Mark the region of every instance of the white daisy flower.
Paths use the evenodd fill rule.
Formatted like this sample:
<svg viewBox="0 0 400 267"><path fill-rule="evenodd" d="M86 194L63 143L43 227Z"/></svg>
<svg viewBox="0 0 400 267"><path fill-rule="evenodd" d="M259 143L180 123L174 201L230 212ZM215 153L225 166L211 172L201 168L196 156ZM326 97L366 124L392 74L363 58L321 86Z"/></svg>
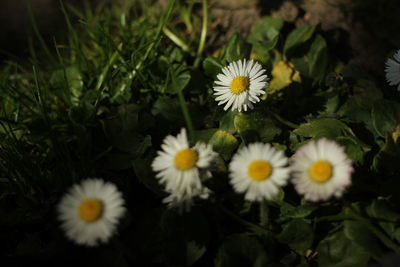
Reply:
<svg viewBox="0 0 400 267"><path fill-rule="evenodd" d="M333 196L337 197L341 197L345 190L351 183L351 174L353 171L351 160L347 156L343 147L333 141L323 138L316 141L311 141L301 147L293 156L293 160L291 164L291 169L293 176L292 182L297 192L302 195L308 200L313 201L327 200Z"/></svg>
<svg viewBox="0 0 400 267"><path fill-rule="evenodd" d="M253 109L253 103L256 103L260 101L259 96L265 94L264 88L268 87L267 75L263 74L267 71L262 68L260 64L251 60L247 61L245 59L230 63L227 67L222 68L222 73L217 75L218 80L214 82L217 85L213 87L216 96L215 100L219 101L218 105L225 104L224 111L232 107L232 110L245 111L249 108Z"/></svg>
<svg viewBox="0 0 400 267"><path fill-rule="evenodd" d="M397 89L400 91L400 50L399 50L392 56L395 58L389 58L386 63L386 68L385 70L386 74L386 78L390 86L391 85L398 85Z"/></svg>
<svg viewBox="0 0 400 267"><path fill-rule="evenodd" d="M79 184L74 185L63 197L58 206L59 219L63 222L61 226L64 230L68 238L81 245L94 246L101 242L106 242L112 236L116 229L116 226L119 220L125 212L124 201L121 194L114 184L98 179L86 179Z"/></svg>
<svg viewBox="0 0 400 267"><path fill-rule="evenodd" d="M193 205L193 199L196 197L203 199L208 199L209 196L211 192L207 187L203 187L199 190L196 190L196 189L192 191L191 195L186 194L186 192L177 190L173 191L169 191L170 195L163 199L163 203L165 203L171 208L178 208L180 212L186 211L186 212L190 211L190 210Z"/></svg>
<svg viewBox="0 0 400 267"><path fill-rule="evenodd" d="M263 199L270 200L277 196L279 192L279 187L286 185L289 175L289 168L285 166L288 164L288 160L282 151L276 149L267 143L254 143L240 149L233 157L229 165L230 177L230 182L237 193L245 193L245 199L249 201L262 201Z"/></svg>
<svg viewBox="0 0 400 267"><path fill-rule="evenodd" d="M183 202L184 199L190 199L193 197L201 195L204 190L202 182L204 179L209 178L211 174L207 169L210 165L211 161L215 158L216 154L212 149L211 145L198 142L194 147L190 148L185 129L182 129L180 133L175 137L170 135L165 138L163 143L161 146L162 150L158 151L158 155L154 160L152 164L152 169L157 172L156 178L158 178L160 183L165 185L165 190L172 195L164 201L168 203L173 202Z"/></svg>

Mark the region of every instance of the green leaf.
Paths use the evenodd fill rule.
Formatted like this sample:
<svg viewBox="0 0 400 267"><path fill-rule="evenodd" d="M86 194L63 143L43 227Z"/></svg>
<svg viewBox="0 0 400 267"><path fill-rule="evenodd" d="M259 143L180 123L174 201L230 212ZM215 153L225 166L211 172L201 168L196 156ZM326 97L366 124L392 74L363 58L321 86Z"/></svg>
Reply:
<svg viewBox="0 0 400 267"><path fill-rule="evenodd" d="M113 142L115 147L119 148L120 151L111 152L107 154L105 166L109 169L119 170L128 169L132 166L133 160L141 156L145 153L147 149L151 147L152 143L151 140L151 136L147 135L144 137L138 134L132 136L135 140L129 139L123 135L118 136L114 137L121 140L118 142ZM126 147L120 147L124 145Z"/></svg>
<svg viewBox="0 0 400 267"><path fill-rule="evenodd" d="M348 95L346 102L343 104L337 112L338 115L347 117L348 118L355 122L361 123L365 125L367 129L373 133L375 133L371 117L371 110L373 106L374 102L382 98L382 93L376 86L373 82L366 80L357 80L357 82L354 86L352 90L352 94Z"/></svg>
<svg viewBox="0 0 400 267"><path fill-rule="evenodd" d="M236 129L234 123L234 119L235 119L238 112L236 111L229 110L222 116L219 127L220 129L228 132L232 134L236 132Z"/></svg>
<svg viewBox="0 0 400 267"><path fill-rule="evenodd" d="M282 19L278 18L268 17L264 17L255 24L252 29L248 37L249 42L253 44L256 50L263 50L264 54L275 47L279 38L279 34L284 22Z"/></svg>
<svg viewBox="0 0 400 267"><path fill-rule="evenodd" d="M152 170L151 166L153 159L152 157L146 156L148 157L138 158L134 159L131 163L133 167L135 173L140 182L141 182L149 189L153 192L159 195L163 192L163 186L161 186L155 176L155 174Z"/></svg>
<svg viewBox="0 0 400 267"><path fill-rule="evenodd" d="M218 152L225 160L231 159L230 158L233 152L237 147L238 145L238 141L233 135L228 132L221 130L219 130L214 133L209 142L213 147L214 151Z"/></svg>
<svg viewBox="0 0 400 267"><path fill-rule="evenodd" d="M317 205L306 202L305 204L298 206L294 206L289 204L285 202L283 202L280 211L280 220L295 219L297 219L304 218L308 216L318 208L318 206Z"/></svg>
<svg viewBox="0 0 400 267"><path fill-rule="evenodd" d="M345 220L343 224L344 226L344 233L347 238L355 243L369 253L375 259L380 257L382 253L382 249L379 245L379 240L366 224L362 221L354 220ZM351 215L355 212L349 208L345 208L343 212L347 215Z"/></svg>
<svg viewBox="0 0 400 267"><path fill-rule="evenodd" d="M94 106L89 103L85 102L84 102L77 106L72 106L68 114L70 119L73 123L80 124L84 124L90 120L92 118L93 118L96 112Z"/></svg>
<svg viewBox="0 0 400 267"><path fill-rule="evenodd" d="M159 115L163 117L169 121L174 122L182 121L182 114L179 103L177 99L178 98L173 98L166 96L160 96L155 102L151 111L152 115Z"/></svg>
<svg viewBox="0 0 400 267"><path fill-rule="evenodd" d="M258 240L253 237L246 234L233 234L224 240L216 255L215 264L216 267L225 267L258 266L266 266L267 262L267 258L265 252L265 250L258 241Z"/></svg>
<svg viewBox="0 0 400 267"><path fill-rule="evenodd" d="M311 38L316 28L316 25L304 25L294 29L288 36L284 45L284 54L287 54L287 52L299 45L305 42Z"/></svg>
<svg viewBox="0 0 400 267"><path fill-rule="evenodd" d="M289 222L283 226L283 231L278 235L278 240L283 243L288 244L289 247L297 252L302 255L305 255L306 251L311 248L314 238L314 233L311 225L302 219L294 219Z"/></svg>
<svg viewBox="0 0 400 267"><path fill-rule="evenodd" d="M165 92L173 94L175 94L182 90L189 84L191 77L189 70L182 64L174 64L169 68L168 73L167 82Z"/></svg>
<svg viewBox="0 0 400 267"><path fill-rule="evenodd" d="M365 267L369 261L369 254L355 243L348 239L342 231L339 231L329 236L320 242L317 249L319 253L318 258L318 262L319 266L342 267Z"/></svg>
<svg viewBox="0 0 400 267"><path fill-rule="evenodd" d="M339 144L343 145L346 149L346 153L349 157L349 158L355 162L362 163L363 163L363 159L364 155L365 152L363 148L354 138L341 136L336 139L336 140Z"/></svg>
<svg viewBox="0 0 400 267"><path fill-rule="evenodd" d="M309 62L309 74L312 78L316 80L321 81L324 77L328 63L328 58L327 45L325 40L321 35L317 35L312 44L308 54Z"/></svg>
<svg viewBox="0 0 400 267"><path fill-rule="evenodd" d="M121 151L128 153L133 157L137 157L144 153L147 148L151 146L151 139L150 135L143 136L138 133L138 107L134 105L130 104L131 105L123 105L119 107L116 114L112 117L108 119L102 121L103 129L105 134L110 141L114 148L116 148Z"/></svg>
<svg viewBox="0 0 400 267"><path fill-rule="evenodd" d="M386 137L390 133L395 130L396 126L400 123L400 104L396 102L384 99L380 99L374 103L371 113L372 122L376 132L382 137Z"/></svg>
<svg viewBox="0 0 400 267"><path fill-rule="evenodd" d="M232 62L250 57L251 47L251 45L244 40L239 34L234 34L230 39L226 47L225 56L225 60L228 62Z"/></svg>
<svg viewBox="0 0 400 267"><path fill-rule="evenodd" d="M394 236L396 230L396 226L400 220L400 214L395 212L390 202L386 199L382 198L374 199L373 202L365 209L368 215L373 218L377 220L382 229L384 229L387 235L390 237Z"/></svg>
<svg viewBox="0 0 400 267"><path fill-rule="evenodd" d="M186 253L186 266L190 266L192 265L202 257L206 251L206 248L207 247L196 244L196 242L193 241L187 242Z"/></svg>
<svg viewBox="0 0 400 267"><path fill-rule="evenodd" d="M379 169L385 170L391 172L389 171L397 173L396 172L400 171L400 165L398 164L398 160L400 156L400 143L399 141L395 142L394 141L392 136L388 135L385 143L380 150L375 156L373 160L372 169L378 170Z"/></svg>
<svg viewBox="0 0 400 267"><path fill-rule="evenodd" d="M239 113L235 116L234 121L234 126L239 133L246 142L254 141L271 142L275 137L281 133L281 129L276 126L272 120L257 112L250 113Z"/></svg>
<svg viewBox="0 0 400 267"><path fill-rule="evenodd" d="M74 66L70 66L60 70L56 70L52 75L50 79L50 83L52 87L59 89L66 89L70 90L68 94L64 94L65 97L70 97L70 101L75 104L78 104L78 100L82 93L83 85L83 80L82 75L78 68Z"/></svg>
<svg viewBox="0 0 400 267"><path fill-rule="evenodd" d="M212 129L199 130L195 130L193 134L193 140L192 140L194 143L200 141L208 143L210 139L213 135L218 129L214 128L210 128Z"/></svg>
<svg viewBox="0 0 400 267"><path fill-rule="evenodd" d="M334 139L339 136L344 135L348 135L352 136L354 135L351 129L347 125L340 121L336 119L330 118L325 118L321 119L317 119L307 123L302 124L296 129L294 131L295 134L305 137L317 138L326 137L332 139Z"/></svg>
<svg viewBox="0 0 400 267"><path fill-rule="evenodd" d="M354 221L348 220L344 220L344 232L347 238L355 243L367 251L372 257L377 258L382 254L382 250L380 246L377 238L370 231L363 222Z"/></svg>
<svg viewBox="0 0 400 267"><path fill-rule="evenodd" d="M222 72L222 68L224 67L221 62L217 59L209 56L203 62L203 67L206 74L207 75L214 78L220 73Z"/></svg>

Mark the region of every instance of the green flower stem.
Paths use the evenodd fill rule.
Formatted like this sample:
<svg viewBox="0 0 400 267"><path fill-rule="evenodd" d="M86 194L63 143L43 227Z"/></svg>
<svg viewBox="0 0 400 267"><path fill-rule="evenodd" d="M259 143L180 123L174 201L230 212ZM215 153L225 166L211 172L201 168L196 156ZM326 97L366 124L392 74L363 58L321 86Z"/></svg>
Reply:
<svg viewBox="0 0 400 267"><path fill-rule="evenodd" d="M255 232L259 232L264 234L267 235L273 234L273 233L262 227L258 225L245 220L238 216L234 213L228 210L228 209L221 205L219 205L219 208L227 215L239 223L246 227L255 231Z"/></svg>
<svg viewBox="0 0 400 267"><path fill-rule="evenodd" d="M179 91L178 92L178 96L182 112L188 129L190 139L193 139L194 133L193 123L192 122L188 107L183 94L182 90L181 90Z"/></svg>
<svg viewBox="0 0 400 267"><path fill-rule="evenodd" d="M376 227L367 219L360 215L359 215L358 211L351 206L348 207L355 213L354 218L359 221L363 223L376 237L380 239L381 242L389 248L395 251L400 251L400 246L394 242L389 238L388 238L386 234Z"/></svg>
<svg viewBox="0 0 400 267"><path fill-rule="evenodd" d="M189 50L188 44L187 46L184 41L183 41L166 27L165 25L163 28L163 30L164 34L173 42L181 48L186 52L190 51Z"/></svg>
<svg viewBox="0 0 400 267"><path fill-rule="evenodd" d="M400 246L387 237L388 236L376 227L367 219L358 214L357 211L350 206L350 209L356 214L352 215L342 215L328 216L320 218L317 219L317 222L326 221L341 221L348 220L359 221L363 223L381 242L389 248L395 251L400 251Z"/></svg>
<svg viewBox="0 0 400 267"><path fill-rule="evenodd" d="M400 247L399 245L395 243L377 228L368 220L364 218L360 219L364 224L365 222L366 227L370 229L381 241L384 244L389 248L396 251L400 251Z"/></svg>
<svg viewBox="0 0 400 267"><path fill-rule="evenodd" d="M259 202L259 207L260 225L263 227L268 227L269 211L268 203L264 200L260 203Z"/></svg>
<svg viewBox="0 0 400 267"><path fill-rule="evenodd" d="M281 117L280 115L273 112L269 111L275 118L276 119L283 124L291 128L295 129L299 127L300 126L287 120Z"/></svg>
<svg viewBox="0 0 400 267"><path fill-rule="evenodd" d="M206 39L208 22L208 17L207 0L203 0L202 3L203 18L202 23L202 28L201 33L200 40L196 56L196 61L195 59L194 67L196 68L198 67L200 63L201 57L202 52L203 52Z"/></svg>

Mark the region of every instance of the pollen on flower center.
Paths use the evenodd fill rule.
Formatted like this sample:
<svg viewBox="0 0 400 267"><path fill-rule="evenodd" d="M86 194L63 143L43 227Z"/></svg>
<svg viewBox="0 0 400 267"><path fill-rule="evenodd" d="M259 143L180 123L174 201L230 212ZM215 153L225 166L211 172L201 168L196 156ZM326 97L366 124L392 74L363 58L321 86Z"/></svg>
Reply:
<svg viewBox="0 0 400 267"><path fill-rule="evenodd" d="M239 94L243 92L248 89L249 85L249 78L244 76L238 76L233 79L230 84L230 89L233 94Z"/></svg>
<svg viewBox="0 0 400 267"><path fill-rule="evenodd" d="M191 149L182 149L184 150L180 150L176 155L174 160L176 168L183 171L188 170L194 167L198 160L198 153L195 151Z"/></svg>
<svg viewBox="0 0 400 267"><path fill-rule="evenodd" d="M333 171L332 165L327 161L323 160L318 160L313 163L309 169L309 174L312 180L321 183L327 182L332 177Z"/></svg>
<svg viewBox="0 0 400 267"><path fill-rule="evenodd" d="M79 215L82 220L89 223L97 221L101 216L103 212L103 204L100 200L92 198L88 198L81 202L78 208L78 213Z"/></svg>
<svg viewBox="0 0 400 267"><path fill-rule="evenodd" d="M262 181L267 179L271 176L273 168L272 167L267 161L261 160L256 160L249 164L248 167L248 173L249 177L255 181Z"/></svg>

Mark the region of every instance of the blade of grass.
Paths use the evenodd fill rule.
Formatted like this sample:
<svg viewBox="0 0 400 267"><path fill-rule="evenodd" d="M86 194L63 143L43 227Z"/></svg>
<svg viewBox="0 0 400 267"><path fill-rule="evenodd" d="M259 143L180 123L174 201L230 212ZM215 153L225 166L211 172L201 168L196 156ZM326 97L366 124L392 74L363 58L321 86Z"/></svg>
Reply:
<svg viewBox="0 0 400 267"><path fill-rule="evenodd" d="M203 14L202 27L199 45L198 48L196 58L194 65L194 66L196 69L199 65L201 60L201 56L203 52L206 39L207 32L208 18L207 0L203 0L202 3L202 10Z"/></svg>
<svg viewBox="0 0 400 267"><path fill-rule="evenodd" d="M188 129L190 139L193 140L194 134L194 129L193 125L189 111L187 104L184 97L183 92L184 91L180 90L179 89L178 94L179 101L184 118Z"/></svg>
<svg viewBox="0 0 400 267"><path fill-rule="evenodd" d="M55 61L55 59L51 52L50 51L47 45L39 31L37 25L36 21L33 14L32 9L30 2L31 1L26 0L25 2L27 7L28 13L34 32L40 43L42 48L50 60Z"/></svg>
<svg viewBox="0 0 400 267"><path fill-rule="evenodd" d="M166 36L173 42L183 50L186 52L189 52L189 48L187 44L176 35L165 26L164 28L163 26L163 31Z"/></svg>
<svg viewBox="0 0 400 267"><path fill-rule="evenodd" d="M158 25L156 33L153 41L148 47L144 55L134 68L132 72L134 79L135 77L137 72L146 60L150 54L152 50L156 48L160 42L161 38L161 34L164 27L169 19L173 9L176 0L171 0L168 2L168 6L166 10L163 14Z"/></svg>

